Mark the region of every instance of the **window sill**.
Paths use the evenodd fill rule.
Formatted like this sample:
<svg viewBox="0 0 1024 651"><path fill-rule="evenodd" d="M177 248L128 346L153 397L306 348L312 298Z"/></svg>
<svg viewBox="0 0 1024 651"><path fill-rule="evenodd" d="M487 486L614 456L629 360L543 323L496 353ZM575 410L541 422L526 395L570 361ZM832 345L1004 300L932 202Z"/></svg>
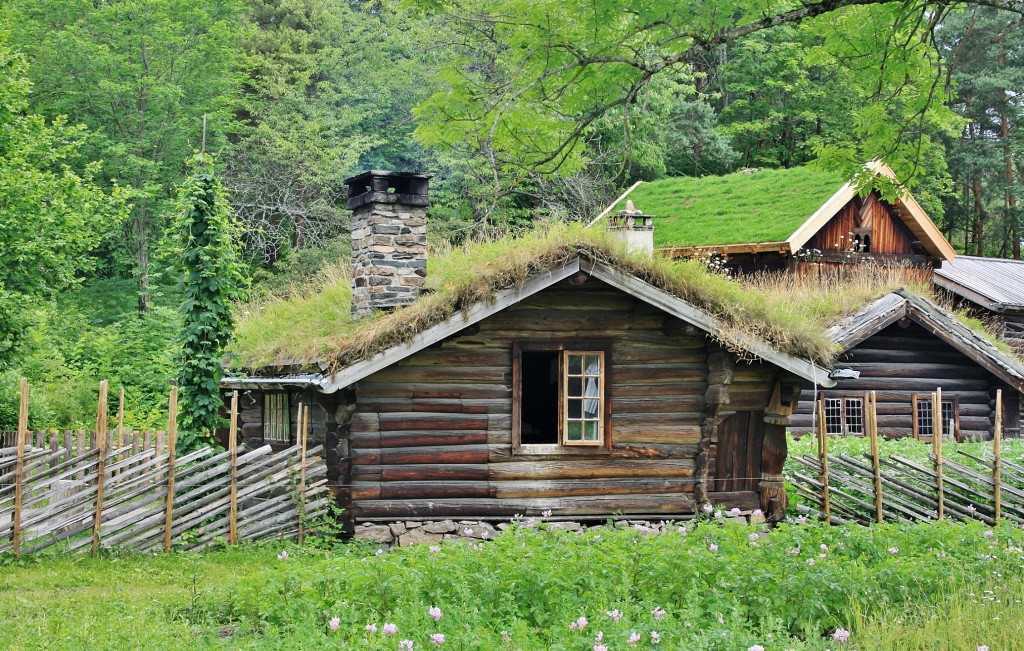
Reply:
<svg viewBox="0 0 1024 651"><path fill-rule="evenodd" d="M576 445L568 446L556 444L524 444L519 446L516 454L519 456L584 456L605 455L609 454L607 449L603 444L585 445Z"/></svg>

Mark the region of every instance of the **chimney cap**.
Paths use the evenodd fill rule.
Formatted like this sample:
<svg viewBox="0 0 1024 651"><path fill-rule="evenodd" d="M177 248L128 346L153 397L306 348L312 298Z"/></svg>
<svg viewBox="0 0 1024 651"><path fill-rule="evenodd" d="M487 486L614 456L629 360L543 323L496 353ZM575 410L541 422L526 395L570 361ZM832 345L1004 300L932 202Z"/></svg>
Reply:
<svg viewBox="0 0 1024 651"><path fill-rule="evenodd" d="M351 210L369 203L394 203L419 206L429 206L428 191L429 180L435 175L424 173L400 172L385 170L370 170L345 179L344 183L348 186L348 195L347 208Z"/></svg>

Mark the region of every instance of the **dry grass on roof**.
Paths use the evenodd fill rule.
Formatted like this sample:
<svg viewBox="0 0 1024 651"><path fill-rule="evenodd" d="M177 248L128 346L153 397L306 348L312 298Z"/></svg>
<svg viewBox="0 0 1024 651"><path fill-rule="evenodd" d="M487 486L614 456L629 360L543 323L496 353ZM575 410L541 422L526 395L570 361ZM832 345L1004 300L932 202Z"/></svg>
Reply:
<svg viewBox="0 0 1024 651"><path fill-rule="evenodd" d="M757 278L741 283L711 272L698 262L648 258L630 253L599 229L557 225L537 229L526 236L433 251L428 262L428 293L411 306L384 315L353 321L350 315L350 279L341 265L327 270L314 284L292 289L280 298L269 297L240 307L235 349L242 367L249 368L319 361L335 369L371 356L403 341L478 302L491 300L495 291L520 284L530 277L582 254L601 260L717 315L723 327L716 335L728 345L740 333L764 338L780 351L828 364L834 353L825 333L828 325L889 290L906 283L903 276L876 271L860 271L856 281L837 282L793 277Z"/></svg>

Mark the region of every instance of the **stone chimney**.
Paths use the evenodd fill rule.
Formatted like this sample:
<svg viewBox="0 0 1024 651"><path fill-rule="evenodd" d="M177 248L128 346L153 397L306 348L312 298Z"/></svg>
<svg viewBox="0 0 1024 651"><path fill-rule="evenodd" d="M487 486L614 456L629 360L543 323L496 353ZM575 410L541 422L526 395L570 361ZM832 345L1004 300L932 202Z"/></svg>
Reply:
<svg viewBox="0 0 1024 651"><path fill-rule="evenodd" d="M632 201L628 199L626 209L609 216L609 225L608 230L613 236L626 242L630 251L640 251L652 255L654 250L653 231L653 216L644 214L635 208Z"/></svg>
<svg viewBox="0 0 1024 651"><path fill-rule="evenodd" d="M359 317L381 310L388 311L415 301L425 283L426 271L426 209L429 205L428 182L433 175L372 170L344 180L348 190L347 206L352 212L351 236L352 242L352 314Z"/></svg>

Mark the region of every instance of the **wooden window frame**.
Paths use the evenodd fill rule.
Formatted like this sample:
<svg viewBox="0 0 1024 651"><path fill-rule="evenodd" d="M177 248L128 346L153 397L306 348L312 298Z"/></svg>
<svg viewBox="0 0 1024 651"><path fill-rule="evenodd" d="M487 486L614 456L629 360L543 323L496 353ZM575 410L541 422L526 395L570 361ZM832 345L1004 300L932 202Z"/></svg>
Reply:
<svg viewBox="0 0 1024 651"><path fill-rule="evenodd" d="M515 340L512 346L512 382L513 386L512 407L511 453L531 455L560 455L610 453L612 444L611 419L611 404L609 388L611 380L611 343L606 341L584 340ZM558 416L559 424L558 443L521 444L522 410L522 352L561 352L559 357ZM599 437L597 441L567 441L565 431L567 419L566 366L568 354L583 354L600 355L602 367L599 399L600 403Z"/></svg>
<svg viewBox="0 0 1024 651"><path fill-rule="evenodd" d="M292 443L291 398L289 391L269 391L263 393L262 406L263 441L270 443L287 444ZM284 414L285 420L283 427L284 439L270 435L272 426L270 419L273 412ZM278 398L283 398L284 402L283 409L272 405L268 407L268 402ZM282 428L276 428L279 434Z"/></svg>
<svg viewBox="0 0 1024 651"><path fill-rule="evenodd" d="M826 418L825 426L827 435L832 436L855 437L862 437L866 435L866 416L864 395L859 393L844 393L822 392L819 398L824 401ZM836 400L840 401L839 408L840 425L839 432L828 431L828 400ZM860 411L860 432L851 432L849 428L848 415L850 408L850 401L858 401Z"/></svg>
<svg viewBox="0 0 1024 651"><path fill-rule="evenodd" d="M926 401L930 403L932 400L932 394L928 393L916 393L912 395L912 425L913 437L918 440L925 441L931 441L934 433L927 435L922 435L920 431L920 426L918 412L918 406L921 401ZM962 440L960 428L960 414L959 395L955 393L947 394L943 393L941 402L943 406L948 403L952 403L954 425L952 435L953 439L958 442ZM934 415L934 405L932 405L932 412Z"/></svg>

